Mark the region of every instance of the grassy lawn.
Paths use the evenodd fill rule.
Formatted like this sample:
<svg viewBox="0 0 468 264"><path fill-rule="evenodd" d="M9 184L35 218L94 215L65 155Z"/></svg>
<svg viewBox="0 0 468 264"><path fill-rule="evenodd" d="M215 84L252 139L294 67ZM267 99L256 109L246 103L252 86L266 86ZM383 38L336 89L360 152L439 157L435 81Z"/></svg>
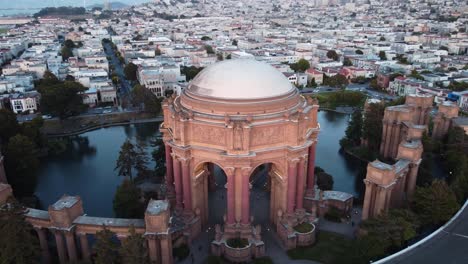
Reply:
<svg viewBox="0 0 468 264"><path fill-rule="evenodd" d="M326 264L344 263L342 261L348 253L352 245L353 241L341 235L329 232L321 231L318 234L316 243L310 247L305 247L293 249L288 251L289 257L293 259L303 259L321 262L321 263Z"/></svg>
<svg viewBox="0 0 468 264"><path fill-rule="evenodd" d="M0 34L3 34L8 32L8 29L6 28L0 28Z"/></svg>
<svg viewBox="0 0 468 264"><path fill-rule="evenodd" d="M346 106L357 107L363 105L366 97L363 93L355 91L339 91L335 92L330 92L314 94L313 96L317 98L321 107L334 109L338 106Z"/></svg>

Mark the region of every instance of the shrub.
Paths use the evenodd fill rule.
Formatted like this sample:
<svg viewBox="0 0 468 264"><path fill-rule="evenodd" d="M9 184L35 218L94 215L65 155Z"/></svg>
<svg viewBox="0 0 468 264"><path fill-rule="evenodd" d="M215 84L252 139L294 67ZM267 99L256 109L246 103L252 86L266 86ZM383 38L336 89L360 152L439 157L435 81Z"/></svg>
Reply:
<svg viewBox="0 0 468 264"><path fill-rule="evenodd" d="M183 260L188 257L190 253L190 249L187 244L184 244L178 247L173 249L173 256L177 258L179 260Z"/></svg>
<svg viewBox="0 0 468 264"><path fill-rule="evenodd" d="M313 227L310 223L305 222L300 224L299 224L294 227L294 230L300 233L307 233L311 231L312 231Z"/></svg>
<svg viewBox="0 0 468 264"><path fill-rule="evenodd" d="M227 240L227 245L233 248L242 248L246 247L249 243L247 239L243 238L232 238Z"/></svg>
<svg viewBox="0 0 468 264"><path fill-rule="evenodd" d="M341 218L342 214L341 213L338 209L334 207L330 207L330 208L327 213L326 213L324 217L328 220L334 222L341 222Z"/></svg>

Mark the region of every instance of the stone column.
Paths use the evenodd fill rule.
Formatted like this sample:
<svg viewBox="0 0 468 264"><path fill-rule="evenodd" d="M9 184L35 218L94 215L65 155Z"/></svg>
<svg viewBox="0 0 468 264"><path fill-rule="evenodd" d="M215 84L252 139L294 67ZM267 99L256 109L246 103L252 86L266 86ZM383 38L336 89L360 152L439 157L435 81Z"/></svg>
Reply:
<svg viewBox="0 0 468 264"><path fill-rule="evenodd" d="M160 237L159 241L160 243L161 263L166 264L171 264L173 263L172 246L172 241L170 236L163 236L165 237Z"/></svg>
<svg viewBox="0 0 468 264"><path fill-rule="evenodd" d="M297 186L296 188L297 167L298 159L288 160L288 194L287 209L287 213L291 214L294 213L295 206L296 192Z"/></svg>
<svg viewBox="0 0 468 264"><path fill-rule="evenodd" d="M310 190L314 190L315 182L315 176L314 171L315 167L316 149L316 143L314 142L309 148L308 163L307 182L307 189Z"/></svg>
<svg viewBox="0 0 468 264"><path fill-rule="evenodd" d="M158 263L159 259L159 246L157 242L158 242L156 238L152 236L149 236L147 240L148 244L149 257L151 262ZM161 263L160 261L159 263Z"/></svg>
<svg viewBox="0 0 468 264"><path fill-rule="evenodd" d="M234 224L235 222L235 174L235 169L233 168L229 168L224 171L226 171L227 181L227 223L230 224Z"/></svg>
<svg viewBox="0 0 468 264"><path fill-rule="evenodd" d="M83 233L79 233L81 234L78 234L80 241L81 251L82 255L82 259L89 262L91 261L91 257L88 240L87 235L88 234Z"/></svg>
<svg viewBox="0 0 468 264"><path fill-rule="evenodd" d="M171 154L172 150L169 144L165 144L165 148L166 166L166 179L167 191L169 192L173 192L174 190L174 184L173 165L172 156Z"/></svg>
<svg viewBox="0 0 468 264"><path fill-rule="evenodd" d="M372 209L373 208L370 208L374 184L368 181L369 180L364 180L365 186L366 186L364 200L363 205L362 216L362 220L366 220L367 219L371 216L370 213Z"/></svg>
<svg viewBox="0 0 468 264"><path fill-rule="evenodd" d="M242 216L241 220L242 224L249 224L250 220L250 184L249 180L250 176L250 168L243 168L242 171Z"/></svg>
<svg viewBox="0 0 468 264"><path fill-rule="evenodd" d="M179 160L177 156L173 156L173 166L174 178L176 197L176 209L180 209L183 208L183 204L182 200L183 196L182 189L182 184L181 165Z"/></svg>
<svg viewBox="0 0 468 264"><path fill-rule="evenodd" d="M387 131L387 125L385 120L383 120L382 137L382 139L380 145L380 154L383 155L384 155L385 149L385 142Z"/></svg>
<svg viewBox="0 0 468 264"><path fill-rule="evenodd" d="M215 171L215 167L213 163L209 163L207 167L208 169L209 174L208 177L209 190L211 191L215 191L216 189Z"/></svg>
<svg viewBox="0 0 468 264"><path fill-rule="evenodd" d="M401 126L397 124L393 126L395 126L395 132L394 130L395 135L393 139L394 141L394 142L392 146L391 155L392 158L396 158L398 153L398 148L401 141L400 138L400 134Z"/></svg>
<svg viewBox="0 0 468 264"><path fill-rule="evenodd" d="M410 168L409 172L407 176L407 186L406 193L408 200L410 200L411 202L416 186L417 176L418 172L419 164L412 163L411 165L410 163Z"/></svg>
<svg viewBox="0 0 468 264"><path fill-rule="evenodd" d="M181 160L182 171L183 187L183 195L184 209L188 211L192 211L192 203L191 186L192 188L190 173L190 167L189 169L190 162L188 159L185 159Z"/></svg>
<svg viewBox="0 0 468 264"><path fill-rule="evenodd" d="M42 261L45 263L50 263L51 261L49 249L47 241L46 232L46 230L42 228L35 228L39 238L40 245L42 256Z"/></svg>
<svg viewBox="0 0 468 264"><path fill-rule="evenodd" d="M69 257L69 261L72 263L76 263L78 259L77 256L75 239L73 231L69 231L65 232L65 235L67 247Z"/></svg>
<svg viewBox="0 0 468 264"><path fill-rule="evenodd" d="M378 186L377 189L378 189L378 193L377 193L375 205L372 216L377 216L383 211L385 211L385 207L387 194L387 189L384 188L380 186Z"/></svg>
<svg viewBox="0 0 468 264"><path fill-rule="evenodd" d="M54 234L56 242L57 250L59 258L59 263L62 264L66 264L67 262L67 255L63 238L62 233L61 231L55 230Z"/></svg>
<svg viewBox="0 0 468 264"><path fill-rule="evenodd" d="M297 174L297 184L296 205L296 209L303 209L304 189L304 184L305 164L305 160L302 158L301 158L298 164L297 169L298 169Z"/></svg>

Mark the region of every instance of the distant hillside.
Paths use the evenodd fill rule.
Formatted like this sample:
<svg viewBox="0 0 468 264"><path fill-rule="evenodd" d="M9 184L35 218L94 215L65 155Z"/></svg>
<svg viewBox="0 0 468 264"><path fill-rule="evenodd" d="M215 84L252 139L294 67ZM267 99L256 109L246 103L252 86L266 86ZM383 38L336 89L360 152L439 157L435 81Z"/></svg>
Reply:
<svg viewBox="0 0 468 264"><path fill-rule="evenodd" d="M130 6L126 4L121 2L110 2L110 5L111 9L122 9ZM105 6L102 4L97 4L93 5L87 7L89 8L102 8Z"/></svg>

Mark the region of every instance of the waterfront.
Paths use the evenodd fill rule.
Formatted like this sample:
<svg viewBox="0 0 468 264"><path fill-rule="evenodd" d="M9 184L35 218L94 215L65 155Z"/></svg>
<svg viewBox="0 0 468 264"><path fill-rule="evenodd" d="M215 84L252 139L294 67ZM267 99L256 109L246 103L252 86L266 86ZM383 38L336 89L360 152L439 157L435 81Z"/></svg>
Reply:
<svg viewBox="0 0 468 264"><path fill-rule="evenodd" d="M36 189L36 193L45 209L64 194L81 196L86 214L96 216L113 217L112 201L116 189L122 180L114 170L120 147L127 138L133 141L137 140L147 144L157 135L158 123L142 124L126 125L100 129L84 133L79 136L71 137L73 143L68 147L67 151L58 157L51 158L43 162L39 175L39 182ZM317 149L316 165L321 167L335 178L334 190L350 192L355 195L359 194L359 189L362 185L362 181L356 179L362 167L357 160L339 152L339 141L342 137L347 126L349 115L326 111L320 111L318 117L321 127Z"/></svg>

